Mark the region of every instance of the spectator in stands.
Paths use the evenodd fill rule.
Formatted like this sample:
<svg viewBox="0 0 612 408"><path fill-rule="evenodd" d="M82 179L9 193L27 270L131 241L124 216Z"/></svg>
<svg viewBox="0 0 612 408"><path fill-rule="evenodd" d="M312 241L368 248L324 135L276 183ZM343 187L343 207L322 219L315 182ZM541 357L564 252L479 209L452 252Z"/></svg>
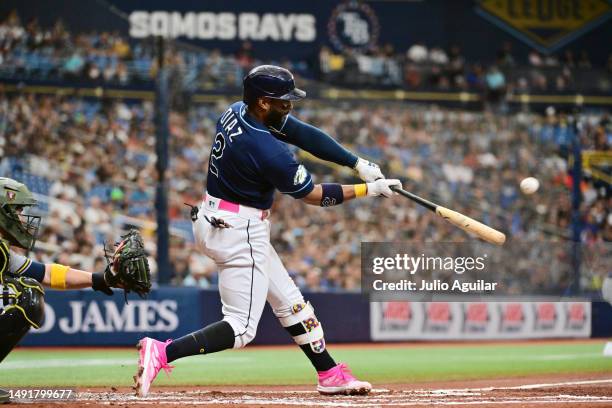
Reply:
<svg viewBox="0 0 612 408"><path fill-rule="evenodd" d="M384 85L402 86L402 71L401 64L399 58L394 49L393 45L387 44L382 48L382 53L384 60L384 73L381 80Z"/></svg>
<svg viewBox="0 0 612 408"><path fill-rule="evenodd" d="M203 288L209 288L217 284L216 279L213 279L213 275L217 273L217 266L211 259L199 253L200 252L192 249L189 259L189 273L182 282L183 285L188 286L195 286Z"/></svg>
<svg viewBox="0 0 612 408"><path fill-rule="evenodd" d="M81 55L80 51L75 50L69 58L65 61L63 68L64 74L65 72L66 79L71 80L77 79L81 77L85 62Z"/></svg>
<svg viewBox="0 0 612 408"><path fill-rule="evenodd" d="M465 72L464 74L465 66L465 60L461 54L461 50L458 45L454 45L450 47L449 56L449 61L447 69L448 77L449 81L455 86L459 88L465 84Z"/></svg>
<svg viewBox="0 0 612 408"><path fill-rule="evenodd" d="M442 48L438 47L433 47L430 52L429 55L429 61L434 64L441 66L445 66L449 63L449 59L446 53Z"/></svg>
<svg viewBox="0 0 612 408"><path fill-rule="evenodd" d="M484 77L484 72L483 68L481 64L477 63L472 65L468 71L466 78L466 81L469 87L473 89L483 89L485 84Z"/></svg>
<svg viewBox="0 0 612 408"><path fill-rule="evenodd" d="M574 68L576 65L574 54L572 50L570 49L566 49L561 60L563 66L566 67L570 68Z"/></svg>
<svg viewBox="0 0 612 408"><path fill-rule="evenodd" d="M505 41L500 49L497 54L497 65L504 67L513 67L516 63L515 59L512 53L512 43L509 41Z"/></svg>
<svg viewBox="0 0 612 408"><path fill-rule="evenodd" d="M147 181L144 179L138 179L136 187L128 194L128 215L135 217L150 217L152 214L152 207L153 197L150 186L147 185Z"/></svg>
<svg viewBox="0 0 612 408"><path fill-rule="evenodd" d="M441 195L441 202L452 201L462 210L461 203L473 194L477 202L487 202L486 191L503 191L497 206L506 208L510 231L518 237L533 233L528 229L539 223L531 218L547 219L558 228L568 228L571 206L569 200L556 199L541 205L537 216L523 213L534 206L516 206L521 199L515 188L507 191L501 188L499 174L492 169L502 169L513 163L537 163L531 152L538 151L545 156L539 136L531 141L521 130L520 122L502 123L508 119L464 113L470 120L452 119L452 113L443 109L415 107L407 109L386 105L355 105L349 115L331 114L332 108L324 106L309 106L297 113L320 126L336 129L341 140L353 140L361 146L381 146L379 153L373 150L368 154L381 154L390 165L399 159L399 165L392 165L399 176L418 181L418 186L432 185ZM345 289L359 289L359 266L351 261L357 257L360 240L393 240L399 238L391 231L371 226L368 221L392 212L398 216L398 231L406 232L405 239L460 239L465 238L454 229L436 225L433 229L427 217L418 214L419 209L389 208L387 201L367 210L357 205L347 207L347 212L327 211L314 218L307 209L290 205L281 197L274 211L279 221L279 229L272 232L274 240L293 254L288 261L288 267L300 286L334 290L340 286ZM61 212L55 204L50 208L54 216L43 232L43 242L58 246L71 237L63 232L62 222L79 225L97 238L84 238L95 245L92 259L98 256L103 238L113 243L112 231L100 231L100 225L110 226L116 224L110 220L100 221L99 210L111 217L116 210L111 201L100 205L104 197L113 197L113 187L108 193L90 200L91 204L84 210ZM183 171L183 160L187 163L185 169L202 168L206 163L207 152L189 153L186 160L178 146L197 146L204 130L186 131L188 122L179 116L172 116L172 131L177 143L172 147L178 167L173 170L172 196L182 201L182 186L194 184L191 178L197 176L197 172ZM118 101L111 106L95 113L106 119L72 124L63 129L66 135L72 134L71 127L85 126L85 132L94 132L91 138L82 139L91 153L97 150L88 144L100 141L132 145L129 140L138 141L134 136L101 138L95 134L108 135L110 129L119 129L111 122L131 117L130 123L137 128L147 128L147 120L136 108L128 109ZM204 259L193 260L193 251L181 239L181 244L173 244L172 259L177 273L189 283L204 286L215 283L215 271L196 269L194 265L208 265ZM47 114L46 106L60 105L59 101L32 98L28 102L0 104L7 109L29 112L27 116L12 122L8 130L11 135L25 118L30 122L42 114L49 116L51 126L59 126L62 122ZM604 239L607 227L602 226L601 204L598 190L593 190L587 202L589 231L584 236L590 243ZM100 183L120 183L125 177L117 177L126 167L120 163L103 170L110 174L103 177L73 178L83 190L76 197L86 195ZM126 212L132 205L131 191L150 189L153 177L136 177L146 184L125 186ZM212 117L212 106L195 110L194 124L203 124L202 118ZM596 144L603 136L598 127L588 127L591 143ZM87 105L73 103L64 107L70 118ZM337 225L337 229L325 236L320 236L318 225ZM481 130L486 122L504 130L488 134ZM58 182L49 191L62 198L62 184ZM146 146L137 147L152 156L152 145ZM550 115L552 129L558 123L556 113ZM25 133L26 145L36 135ZM176 211L172 217L185 218L184 212ZM548 145L557 143L555 137L546 139ZM563 175L565 170L561 167L552 175ZM537 117L531 117L529 124L538 125ZM116 155L119 161L133 155ZM15 138L9 138L9 149L14 151L12 144ZM504 184L510 185L516 182L504 180ZM85 205L76 198L80 209ZM196 191L190 199L198 200ZM72 177L63 176L68 184ZM60 151L71 152L60 145ZM68 139L57 143L73 143ZM518 149L521 144L529 149ZM435 168L443 169L436 175ZM152 214L143 217L150 220ZM37 165L41 169L50 167Z"/></svg>
<svg viewBox="0 0 612 408"><path fill-rule="evenodd" d="M543 64L544 66L551 67L556 67L560 66L558 57L554 55L547 55L544 59Z"/></svg>
<svg viewBox="0 0 612 408"><path fill-rule="evenodd" d="M239 49L236 54L236 60L239 66L247 73L253 65L255 60L253 56L252 43L249 41L243 41Z"/></svg>
<svg viewBox="0 0 612 408"><path fill-rule="evenodd" d="M82 80L95 86L107 84L118 85L146 82L150 84L158 72L154 46L148 41L130 41L116 32L70 33L59 20L50 28L42 27L35 18L23 26L16 13L11 13L0 25L0 74L8 75L13 79L53 79ZM419 87L428 84L437 89L470 89L471 83L464 69L459 69L467 63L451 48L448 55L439 45L429 49L420 40L410 46L405 54L397 54L384 47L382 52L376 51L372 54L352 51L345 55L334 53L325 47L321 48L319 58L320 77L325 81L346 86ZM219 89L239 87L246 70L256 62L252 54L252 43L245 41L235 55L223 55L217 51L179 49L170 45L165 64L171 70L172 103L185 112L196 88ZM553 89L582 91L575 86L584 86L584 81L575 81L573 72L560 78L556 73L547 78L546 72L538 72L536 81L530 84L527 75L523 74L515 78L511 75L507 76L508 85L526 89L526 84L535 89L546 90L545 83ZM591 62L583 49L578 60L570 49L562 57L565 68L591 69ZM504 42L496 55L497 65L503 68L516 65L511 42ZM560 63L553 54L544 58L533 50L529 56L529 65L557 67ZM306 78L315 76L308 64L303 61L286 60L281 63ZM600 73L595 72L594 87L608 92L610 86L608 78ZM422 82L423 77L432 79Z"/></svg>
<svg viewBox="0 0 612 408"><path fill-rule="evenodd" d="M111 215L104 207L101 198L97 196L93 196L90 200L89 205L85 210L84 214L85 218L90 225L94 226L96 232L106 235L112 232L111 224L112 225Z"/></svg>
<svg viewBox="0 0 612 408"><path fill-rule="evenodd" d="M417 41L409 48L406 55L408 60L415 63L424 63L428 61L429 57L428 50L422 41Z"/></svg>
<svg viewBox="0 0 612 408"><path fill-rule="evenodd" d="M584 50L581 50L580 55L578 62L578 68L583 69L587 69L587 70L592 68L592 66L589 55L587 51L587 50L582 49Z"/></svg>
<svg viewBox="0 0 612 408"><path fill-rule="evenodd" d="M297 115L336 134L339 140L363 154L388 164L389 172L405 180L409 188L443 202L453 202L457 209L482 214L485 221L526 239L547 240L567 234L571 219L566 159L558 154L568 146L568 137L562 126L564 119L554 111L547 120L531 113L504 116L419 106L384 103L353 103L341 114L336 103L314 102L298 107ZM100 260L102 242L115 242L121 226L136 223L149 232L147 243L153 256L156 249L151 224L154 220L151 205L155 176L153 108L151 102L81 99L74 96L37 96L17 93L0 95L0 168L4 174L31 178L41 196L48 197L47 211L52 215L42 231L37 257L55 258L66 241L74 241L73 226L87 262ZM291 253L287 265L299 286L328 290L359 289L359 243L370 240L464 240L464 233L437 223L424 211L382 200L369 208L356 204L311 215L310 209L290 204L284 197L273 210L280 226L271 232L273 241ZM143 42L129 42L116 33L70 34L61 23L45 30L34 20L24 26L15 15L0 23L0 43L3 65L34 75L28 59L35 60L38 71L79 74L98 84L149 80L156 69L151 48ZM174 240L171 259L179 281L201 286L216 285L216 271L206 268L207 260L196 258L188 241L190 226L182 203L201 200L202 170L208 165L210 130L218 113L216 105L188 106L185 112L171 114L170 216ZM438 46L429 51L420 41L409 49L403 77L409 87L424 87L429 79L435 89L482 89L502 95L514 80L495 67L488 69L476 63L468 69L459 49L451 48L448 56ZM402 68L396 53L388 47L368 55L348 51L341 55L323 47L319 53L322 74L333 83L382 85L400 85ZM167 65L177 73L173 86L183 86L183 73L196 72L199 83L216 89L239 84L243 73L239 57L223 55L217 50L199 52L196 58L188 52L174 49L167 54ZM581 212L586 229L582 239L589 242L611 241L609 191L590 178L583 182L585 199ZM538 68L545 64L535 51L532 71L519 77L522 91L573 87L572 71L566 67L557 78ZM512 174L537 174L551 190L528 201L517 192ZM583 147L609 151L611 133L603 118L601 124L584 127ZM398 228L390 229L378 221L392 212ZM322 225L336 226L322 237L319 232ZM40 59L41 52L60 56L56 59ZM319 164L305 160L315 173ZM398 80L391 79L396 69Z"/></svg>
<svg viewBox="0 0 612 408"><path fill-rule="evenodd" d="M491 66L487 72L485 77L486 87L487 92L486 95L487 101L491 107L498 107L503 101L505 95L506 89L506 83L505 76L497 66Z"/></svg>
<svg viewBox="0 0 612 408"><path fill-rule="evenodd" d="M418 88L422 83L422 79L421 72L416 64L406 64L404 71L404 83L409 89L414 88Z"/></svg>
<svg viewBox="0 0 612 408"><path fill-rule="evenodd" d="M528 59L531 66L537 67L541 67L544 63L542 57L537 51L533 50L529 53Z"/></svg>

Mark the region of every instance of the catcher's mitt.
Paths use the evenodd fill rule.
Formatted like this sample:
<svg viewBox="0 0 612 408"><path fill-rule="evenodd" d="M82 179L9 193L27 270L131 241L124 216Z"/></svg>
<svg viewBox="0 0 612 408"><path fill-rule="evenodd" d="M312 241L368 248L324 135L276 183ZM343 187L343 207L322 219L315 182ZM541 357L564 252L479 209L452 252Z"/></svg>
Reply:
<svg viewBox="0 0 612 408"><path fill-rule="evenodd" d="M150 292L151 286L151 275L142 237L137 230L131 229L126 235L122 236L122 240L116 244L116 248L109 260L109 264L106 269L104 275L104 279L109 286L123 288L126 293L134 290L142 299Z"/></svg>

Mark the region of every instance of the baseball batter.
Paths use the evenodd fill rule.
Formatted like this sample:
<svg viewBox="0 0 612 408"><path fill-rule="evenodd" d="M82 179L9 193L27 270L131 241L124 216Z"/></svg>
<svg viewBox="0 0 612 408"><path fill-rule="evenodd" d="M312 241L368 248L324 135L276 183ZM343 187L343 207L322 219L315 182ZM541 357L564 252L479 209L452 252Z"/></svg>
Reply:
<svg viewBox="0 0 612 408"><path fill-rule="evenodd" d="M0 363L32 327L39 328L43 321L44 313L44 294L43 285L55 289L74 289L91 287L110 296L114 293L106 283L103 273L92 273L57 264L43 264L30 259L14 251L11 246L19 247L28 251L34 247L41 217L25 214L27 208L37 204L36 200L25 184L9 178L0 177ZM6 392L0 389L0 403L8 401L10 395Z"/></svg>
<svg viewBox="0 0 612 408"><path fill-rule="evenodd" d="M192 211L193 229L196 242L203 252L215 261L219 269L219 288L224 319L181 338L162 342L146 337L139 341L139 369L136 378L136 388L139 395L146 396L151 384L161 369L168 371L172 368L168 363L186 356L212 353L227 349L244 347L253 340L266 301L270 303L274 313L312 363L318 374L318 391L323 394L367 394L371 389L371 384L356 379L345 364L335 362L326 348L323 329L311 304L305 301L270 242L270 210L275 190L311 205L326 206L339 205L351 199L369 196L393 196L390 186L401 186L399 179L385 179L378 166L354 155L322 131L291 116L292 102L304 98L307 93L295 87L293 75L287 70L278 66L264 65L252 69L244 79L243 101L234 103L226 109L218 120L211 152L205 196L201 206ZM307 169L296 161L286 144L295 145L322 159L353 168L366 183L357 185L315 184Z"/></svg>

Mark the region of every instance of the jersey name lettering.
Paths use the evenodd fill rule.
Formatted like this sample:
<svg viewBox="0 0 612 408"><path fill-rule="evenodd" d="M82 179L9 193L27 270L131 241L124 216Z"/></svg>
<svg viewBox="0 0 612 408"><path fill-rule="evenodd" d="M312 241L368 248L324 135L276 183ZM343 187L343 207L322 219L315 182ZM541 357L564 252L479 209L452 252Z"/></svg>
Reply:
<svg viewBox="0 0 612 408"><path fill-rule="evenodd" d="M226 146L225 134L227 135L230 143L233 142L234 137L242 134L243 132L242 128L238 125L238 119L230 107L219 119L219 125L222 131L218 132L215 136L210 158L210 172L219 178L219 170L216 161L220 159L223 155L223 152Z"/></svg>
<svg viewBox="0 0 612 408"><path fill-rule="evenodd" d="M233 142L233 137L237 136L243 133L242 129L238 124L238 120L237 118L231 109L228 109L223 115L220 120L220 123L223 129L230 139L230 142ZM233 129L236 128L236 130Z"/></svg>

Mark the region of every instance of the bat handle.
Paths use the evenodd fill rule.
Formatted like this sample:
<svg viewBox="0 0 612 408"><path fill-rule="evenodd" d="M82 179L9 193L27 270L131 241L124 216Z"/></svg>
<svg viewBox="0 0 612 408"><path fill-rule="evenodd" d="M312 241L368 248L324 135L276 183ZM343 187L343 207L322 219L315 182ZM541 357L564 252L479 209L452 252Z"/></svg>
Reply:
<svg viewBox="0 0 612 408"><path fill-rule="evenodd" d="M438 206L437 204L423 198L405 190L403 188L394 186L390 186L391 190L407 198L430 210L430 211L435 212Z"/></svg>

